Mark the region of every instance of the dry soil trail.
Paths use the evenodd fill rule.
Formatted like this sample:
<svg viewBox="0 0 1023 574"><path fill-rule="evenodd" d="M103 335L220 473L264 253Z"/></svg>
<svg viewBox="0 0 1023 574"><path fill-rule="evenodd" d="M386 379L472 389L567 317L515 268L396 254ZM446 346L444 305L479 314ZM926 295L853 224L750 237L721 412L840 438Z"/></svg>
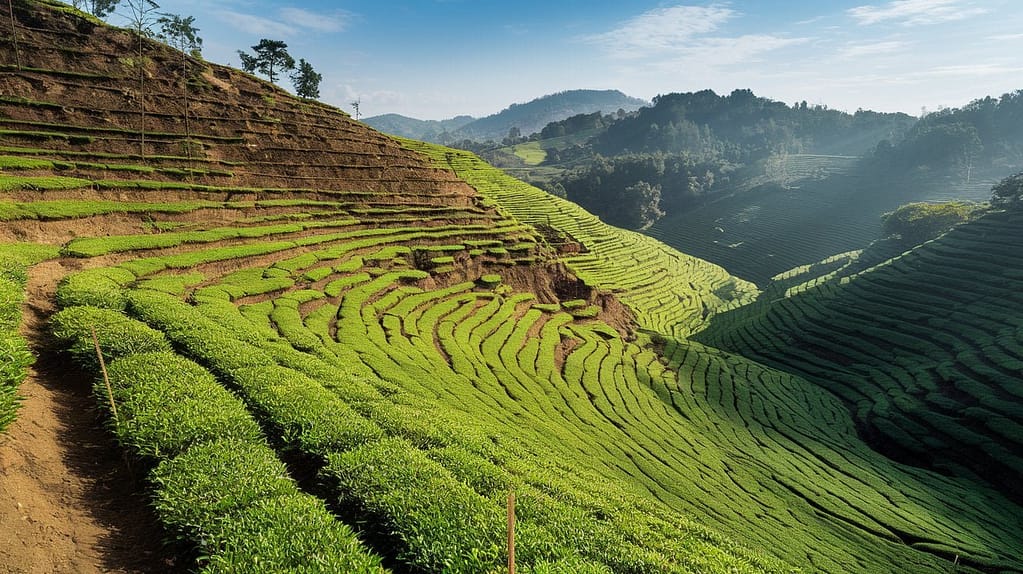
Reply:
<svg viewBox="0 0 1023 574"><path fill-rule="evenodd" d="M15 421L0 439L0 573L40 573L163 572L180 570L160 543L164 536L143 497L141 480L135 479L98 417L91 394L89 378L56 353L45 331L45 321L52 311L56 283L66 272L60 261L49 261L31 268L21 331L39 358L20 389L25 399Z"/></svg>

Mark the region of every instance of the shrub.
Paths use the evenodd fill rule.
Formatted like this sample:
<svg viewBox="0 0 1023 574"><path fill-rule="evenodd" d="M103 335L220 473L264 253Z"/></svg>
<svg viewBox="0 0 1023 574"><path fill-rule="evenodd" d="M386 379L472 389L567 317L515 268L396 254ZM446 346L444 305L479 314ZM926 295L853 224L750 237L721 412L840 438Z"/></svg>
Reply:
<svg viewBox="0 0 1023 574"><path fill-rule="evenodd" d="M216 440L205 444L197 445L176 457L164 460L152 471L150 479L154 487L154 505L161 520L170 527L190 537L209 535L220 529L224 518L263 498L299 493L297 487L288 476L286 467L264 443L241 440Z"/></svg>
<svg viewBox="0 0 1023 574"><path fill-rule="evenodd" d="M51 319L51 327L54 337L65 346L76 361L83 366L94 371L98 371L98 365L92 333L94 328L105 361L109 362L121 357L138 353L170 351L170 346L164 335L141 322L130 318L115 310L89 306L74 306L65 309L55 314Z"/></svg>
<svg viewBox="0 0 1023 574"><path fill-rule="evenodd" d="M289 444L298 444L303 451L324 455L329 452L347 450L381 437L382 433L378 427L355 412L335 394L323 388L319 383L300 373L288 368L271 366L238 370L234 379L250 403L254 404L279 431L282 439Z"/></svg>
<svg viewBox="0 0 1023 574"><path fill-rule="evenodd" d="M400 439L388 439L341 454L331 455L323 476L338 484L341 492L363 508L394 537L400 541L397 558L419 570L458 573L474 573L494 570L500 565L504 534L504 517L500 509L451 476L442 466L426 457L424 453Z"/></svg>
<svg viewBox="0 0 1023 574"><path fill-rule="evenodd" d="M261 499L232 516L232 520L221 522L219 531L210 542L212 552L204 572L212 573L265 572L339 573L382 573L380 558L368 552L349 527L335 520L320 501L311 496L300 494L292 494Z"/></svg>
<svg viewBox="0 0 1023 574"><path fill-rule="evenodd" d="M930 203L922 202L905 204L894 211L883 215L883 231L886 236L899 236L905 242L915 245L934 238L955 226L975 218L982 209L981 205L960 201L939 203Z"/></svg>
<svg viewBox="0 0 1023 574"><path fill-rule="evenodd" d="M198 443L231 438L252 442L260 442L262 434L258 426L237 398L217 383L210 373L195 363L172 353L138 353L115 361L108 368L115 401L118 405L118 417L115 423L115 430L122 443L131 446L138 454L157 458L175 455Z"/></svg>
<svg viewBox="0 0 1023 574"><path fill-rule="evenodd" d="M116 310L123 310L125 306L124 286L135 280L135 275L125 269L112 267L86 270L65 277L58 286L56 293L57 304L62 307L67 307L79 305L86 305Z"/></svg>

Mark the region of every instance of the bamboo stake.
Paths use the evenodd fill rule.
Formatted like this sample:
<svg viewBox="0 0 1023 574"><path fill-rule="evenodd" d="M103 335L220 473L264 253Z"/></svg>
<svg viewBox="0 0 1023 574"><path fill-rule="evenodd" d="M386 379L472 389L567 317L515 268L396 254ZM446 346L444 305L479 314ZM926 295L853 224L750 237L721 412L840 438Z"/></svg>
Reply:
<svg viewBox="0 0 1023 574"><path fill-rule="evenodd" d="M19 72L22 71L22 67L20 59L20 50L17 35L15 18L13 8L13 0L8 0L10 14L12 37L15 50L16 62Z"/></svg>
<svg viewBox="0 0 1023 574"><path fill-rule="evenodd" d="M507 511L507 518L508 570L509 574L515 574L515 496L514 489L510 489L508 494Z"/></svg>
<svg viewBox="0 0 1023 574"><path fill-rule="evenodd" d="M112 391L105 363L94 327L90 327L95 349L100 366L108 397L115 423L118 423L118 416L116 406L113 398Z"/></svg>

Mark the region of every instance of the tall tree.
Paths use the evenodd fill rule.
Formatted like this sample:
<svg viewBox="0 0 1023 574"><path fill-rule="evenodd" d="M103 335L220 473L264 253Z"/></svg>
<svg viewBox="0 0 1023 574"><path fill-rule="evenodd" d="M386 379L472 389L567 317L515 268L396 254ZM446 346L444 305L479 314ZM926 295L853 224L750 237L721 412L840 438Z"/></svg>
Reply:
<svg viewBox="0 0 1023 574"><path fill-rule="evenodd" d="M89 12L98 17L102 18L112 13L121 0L73 0L73 6L77 9L81 9L87 7Z"/></svg>
<svg viewBox="0 0 1023 574"><path fill-rule="evenodd" d="M303 59L300 59L295 73L291 75L291 79L295 88L297 95L303 98L311 99L315 99L319 98L319 86L322 79L322 75L315 71L312 65Z"/></svg>
<svg viewBox="0 0 1023 574"><path fill-rule="evenodd" d="M191 159L190 125L189 120L189 106L190 56L196 58L201 57L202 38L198 34L199 30L194 26L194 15L184 18L179 15L165 13L156 21L162 27L158 37L181 53L181 77L184 108L184 121L186 141L185 146L186 155Z"/></svg>
<svg viewBox="0 0 1023 574"><path fill-rule="evenodd" d="M272 83L276 83L279 72L295 69L295 62L293 58L287 51L287 45L284 41L265 39L261 39L258 45L251 46L256 55L251 55L239 50L238 53L241 59L243 70L252 73L257 71L267 76Z"/></svg>
<svg viewBox="0 0 1023 574"><path fill-rule="evenodd" d="M139 71L139 91L140 119L140 157L144 162L145 156L145 73L146 61L144 55L145 37L152 35L151 26L153 22L153 16L160 7L154 0L125 0L129 11L127 15L138 40L138 49L136 65Z"/></svg>

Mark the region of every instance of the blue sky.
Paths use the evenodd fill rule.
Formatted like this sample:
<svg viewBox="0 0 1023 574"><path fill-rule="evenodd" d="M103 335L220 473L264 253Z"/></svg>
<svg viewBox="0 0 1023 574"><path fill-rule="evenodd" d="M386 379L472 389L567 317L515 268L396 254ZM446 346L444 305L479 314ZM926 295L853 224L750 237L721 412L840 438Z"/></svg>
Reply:
<svg viewBox="0 0 1023 574"><path fill-rule="evenodd" d="M238 66L237 49L247 49L264 37L286 41L294 58L305 58L324 75L320 98L350 111L349 102L359 97L363 116L395 112L423 119L441 119L460 114L483 116L546 94L575 88L616 89L645 100L664 93L712 89L723 94L737 88L750 88L759 95L790 103L803 100L849 111L859 108L920 114L921 108L958 107L973 99L1023 88L1023 3L1018 0L885 0L684 2L577 0L422 0L418 1L158 0L162 11L194 16L204 42L204 56L211 61Z"/></svg>

